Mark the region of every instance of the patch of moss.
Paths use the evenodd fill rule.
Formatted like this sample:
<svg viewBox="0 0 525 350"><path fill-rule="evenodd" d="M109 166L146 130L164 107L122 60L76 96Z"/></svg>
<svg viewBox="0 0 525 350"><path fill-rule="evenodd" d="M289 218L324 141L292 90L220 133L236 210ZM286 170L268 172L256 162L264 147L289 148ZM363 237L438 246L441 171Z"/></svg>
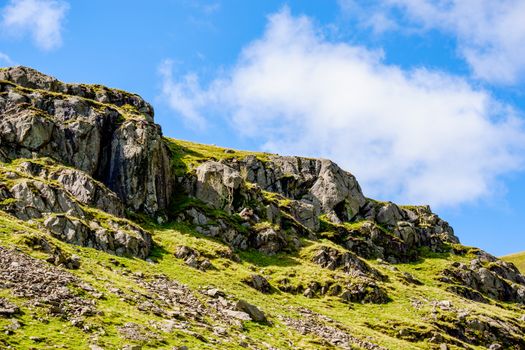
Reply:
<svg viewBox="0 0 525 350"><path fill-rule="evenodd" d="M253 156L262 161L267 161L271 155L267 153L233 150L226 148L210 145L201 144L187 141L174 139L165 137L164 139L172 153L172 163L177 175L178 176L182 176L189 171L196 168L201 164L207 161L212 160L218 161L224 159L241 159L247 156Z"/></svg>

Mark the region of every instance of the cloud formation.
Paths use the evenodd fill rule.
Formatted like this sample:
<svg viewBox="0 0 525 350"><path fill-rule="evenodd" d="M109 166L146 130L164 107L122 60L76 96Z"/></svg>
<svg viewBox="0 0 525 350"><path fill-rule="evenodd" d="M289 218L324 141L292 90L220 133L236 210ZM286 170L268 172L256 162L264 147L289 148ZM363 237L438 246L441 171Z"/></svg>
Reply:
<svg viewBox="0 0 525 350"><path fill-rule="evenodd" d="M170 108L178 112L186 126L194 129L201 130L205 129L206 125L206 119L200 114L200 110L210 97L210 94L205 93L201 88L199 84L197 75L190 73L181 78L181 81L174 81L172 77L173 75L173 60L166 60L159 66L159 72L163 80L162 87L162 99L167 102Z"/></svg>
<svg viewBox="0 0 525 350"><path fill-rule="evenodd" d="M0 52L0 65L5 65L9 66L14 65L14 62L7 54Z"/></svg>
<svg viewBox="0 0 525 350"><path fill-rule="evenodd" d="M283 154L296 154L331 158L358 177L366 195L405 202L430 204L436 206L452 206L491 195L497 189L499 176L521 168L523 161L521 153L525 148L525 133L523 124L512 108L497 101L486 91L471 86L466 80L437 71L418 69L408 71L383 63L382 53L340 42L327 41L308 17L293 17L286 9L270 17L264 35L244 48L235 66L203 87L193 73L174 80L168 68L164 70L164 97L173 109L186 120L204 123L206 115L222 115L242 135L253 138L266 150Z"/></svg>
<svg viewBox="0 0 525 350"><path fill-rule="evenodd" d="M1 13L2 17L1 28L6 31L14 35L19 36L30 35L37 46L44 50L52 50L62 45L62 23L69 8L69 4L61 0L12 0L2 9Z"/></svg>
<svg viewBox="0 0 525 350"><path fill-rule="evenodd" d="M453 35L457 38L459 52L469 65L477 78L498 84L513 84L525 81L525 1L519 0L398 0L389 0L368 2L366 7L355 0L339 0L341 10L348 15L364 18L366 12L366 20L362 19L360 23L371 28L376 32L404 28L408 25L423 31L434 29Z"/></svg>

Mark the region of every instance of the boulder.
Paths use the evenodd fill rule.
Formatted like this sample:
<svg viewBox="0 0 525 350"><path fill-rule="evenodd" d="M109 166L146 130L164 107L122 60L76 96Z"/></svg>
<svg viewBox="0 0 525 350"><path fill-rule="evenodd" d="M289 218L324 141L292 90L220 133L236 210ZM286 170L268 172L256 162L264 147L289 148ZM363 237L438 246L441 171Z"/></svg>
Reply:
<svg viewBox="0 0 525 350"><path fill-rule="evenodd" d="M235 308L239 311L244 312L249 315L252 320L256 322L267 322L267 319L264 313L255 306L243 300L240 300L236 303Z"/></svg>
<svg viewBox="0 0 525 350"><path fill-rule="evenodd" d="M398 206L393 203L389 202L382 205L378 211L375 218L378 224L387 226L391 227L395 226L398 221L403 220L403 215L401 211Z"/></svg>
<svg viewBox="0 0 525 350"><path fill-rule="evenodd" d="M312 260L315 263L321 266L321 267L333 270L340 268L347 273L357 277L357 276L368 277L379 280L384 280L385 276L376 269L371 267L364 261L351 252L342 252L332 247L322 246L316 252Z"/></svg>
<svg viewBox="0 0 525 350"><path fill-rule="evenodd" d="M281 251L287 247L287 243L285 237L280 231L275 229L271 227L267 227L260 230L256 232L254 240L253 245L257 250L266 254L271 255L275 254Z"/></svg>
<svg viewBox="0 0 525 350"><path fill-rule="evenodd" d="M195 191L193 195L212 207L218 209L223 209L228 212L232 212L233 206L234 194L240 187L242 183L242 178L238 172L232 168L224 164L213 161L209 161L199 166L196 170L196 175L197 179Z"/></svg>
<svg viewBox="0 0 525 350"><path fill-rule="evenodd" d="M272 287L268 281L263 276L255 274L254 274L246 278L242 281L247 284L253 288L261 292L266 294L271 293L272 289Z"/></svg>
<svg viewBox="0 0 525 350"><path fill-rule="evenodd" d="M385 291L374 282L368 279L364 279L355 281L349 284L340 296L343 301L350 302L369 303L380 304L387 303L390 299Z"/></svg>

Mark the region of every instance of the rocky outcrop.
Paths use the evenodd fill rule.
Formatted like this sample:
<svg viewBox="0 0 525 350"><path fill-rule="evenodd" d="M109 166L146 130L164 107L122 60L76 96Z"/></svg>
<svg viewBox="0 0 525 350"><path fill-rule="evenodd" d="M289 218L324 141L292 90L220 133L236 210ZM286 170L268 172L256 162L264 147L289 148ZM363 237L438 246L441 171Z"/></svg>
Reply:
<svg viewBox="0 0 525 350"><path fill-rule="evenodd" d="M153 123L153 108L138 96L121 91L93 85L67 84L26 67L0 69L0 161L10 165L1 169L0 198L2 209L23 220L36 219L55 236L67 242L99 249L120 255L129 255L145 258L149 253L151 246L151 235L137 226L119 219L111 219L107 216L124 217L126 210L163 217L170 202L174 184L171 168L170 152L162 137L160 127Z"/></svg>
<svg viewBox="0 0 525 350"><path fill-rule="evenodd" d="M465 297L478 301L484 301L476 292L488 297L499 301L520 303L525 304L525 276L521 275L514 265L494 258L492 261L477 259L472 260L469 265L457 262L452 264L451 266L443 271L443 276L440 280L446 282L458 283L474 291L470 293L463 289L452 288L452 290Z"/></svg>
<svg viewBox="0 0 525 350"><path fill-rule="evenodd" d="M308 237L313 239L328 228L320 221L324 220L330 225L329 230L337 232L336 236L331 235L337 243L365 258L382 258L391 262L412 261L417 258L419 247L427 247L436 252L449 250L447 244L459 242L451 227L425 206L400 207L392 203L378 202L364 198L354 177L329 161L294 157L281 157L271 155L268 160L261 160L254 156L217 161L206 161L187 174L182 181L184 191L207 207L223 211L229 215L238 214L243 223L243 229L225 224L223 219L210 217L210 212L192 205L177 217L184 221L189 221L198 226L199 232L222 239L237 248L252 247L270 254L295 249L298 245L298 237ZM361 223L348 228L344 223ZM267 221L271 226L260 226Z"/></svg>
<svg viewBox="0 0 525 350"><path fill-rule="evenodd" d="M425 206L409 206L401 207L389 202L380 202L365 198L354 176L329 160L261 154L235 156L235 151L209 148L219 156L209 160L200 160L192 164L181 179L181 187L186 194L200 202L184 207L175 218L195 224L200 233L220 238L237 248L254 248L270 254L292 250L299 246L300 237L315 239L324 236L365 258L381 258L393 263L413 261L418 258L420 248L426 247L435 252L450 251L450 245L459 242L451 227ZM225 225L223 219L203 207L224 212L228 216L238 216L241 220L242 229L233 225ZM192 153L177 146L173 150L182 149L181 158ZM272 227L261 231L261 223L269 223ZM265 243L267 237L271 238L271 244ZM229 151L223 158L220 154Z"/></svg>
<svg viewBox="0 0 525 350"><path fill-rule="evenodd" d="M340 296L343 301L351 302L368 303L381 304L386 303L391 300L388 296L385 290L379 286L376 282L368 279L364 279L362 280L358 280L348 284L343 292Z"/></svg>
<svg viewBox="0 0 525 350"><path fill-rule="evenodd" d="M243 282L262 293L267 294L271 293L272 291L272 287L265 277L255 274L253 274L248 277L244 279L243 278Z"/></svg>
<svg viewBox="0 0 525 350"><path fill-rule="evenodd" d="M385 276L376 269L371 267L364 261L351 252L343 252L331 247L323 246L317 249L312 259L313 262L324 268L332 270L341 269L346 273L355 277L370 277L379 280L384 280Z"/></svg>
<svg viewBox="0 0 525 350"><path fill-rule="evenodd" d="M460 308L449 301L433 302L435 310L432 322L442 335L447 335L471 345L475 345L489 349L521 349L525 348L525 325L521 323L501 317L496 314L490 315L475 309L468 309ZM460 349L466 346L458 342ZM444 338L438 335L434 339Z"/></svg>
<svg viewBox="0 0 525 350"><path fill-rule="evenodd" d="M264 162L253 156L249 156L243 159L235 159L228 164L240 173L244 180L257 185L264 191L278 193L289 199L305 202L315 207L314 212L323 213L333 213L339 220L348 221L354 218L366 201L361 191L359 184L353 175L344 171L331 161L323 159L314 159L298 157L290 157L270 156L269 160Z"/></svg>
<svg viewBox="0 0 525 350"><path fill-rule="evenodd" d="M44 227L48 229L55 237L65 242L78 245L98 249L113 254L124 256L133 256L144 259L148 256L152 246L151 234L143 230L139 227L133 224L123 221L100 221L92 218L88 224L74 217L59 214L50 216L43 222Z"/></svg>
<svg viewBox="0 0 525 350"><path fill-rule="evenodd" d="M194 196L215 209L222 209L229 213L235 209L233 201L242 184L242 179L239 173L226 165L214 161L210 161L203 164L196 169L196 183Z"/></svg>
<svg viewBox="0 0 525 350"><path fill-rule="evenodd" d="M103 183L116 194L132 210L155 214L167 208L173 188L169 151L162 139L160 127L153 123L153 108L138 96L104 87L62 83L53 78L24 67L15 67L0 71L0 161L9 161L17 158L50 157L58 162L72 166Z"/></svg>
<svg viewBox="0 0 525 350"><path fill-rule="evenodd" d="M211 263L208 259L201 257L201 254L196 250L187 246L180 246L176 248L175 256L180 259L183 259L186 264L191 267L204 271L212 267Z"/></svg>
<svg viewBox="0 0 525 350"><path fill-rule="evenodd" d="M94 248L119 255L127 255L145 258L149 254L152 244L151 235L136 225L126 220L113 217L107 214L123 215L123 205L115 194L83 172L62 167L51 161L41 160L31 160L8 166L0 169L0 176L5 179L0 185L0 208L18 218L24 220L36 220L54 236L65 242ZM93 210L90 206L98 208Z"/></svg>

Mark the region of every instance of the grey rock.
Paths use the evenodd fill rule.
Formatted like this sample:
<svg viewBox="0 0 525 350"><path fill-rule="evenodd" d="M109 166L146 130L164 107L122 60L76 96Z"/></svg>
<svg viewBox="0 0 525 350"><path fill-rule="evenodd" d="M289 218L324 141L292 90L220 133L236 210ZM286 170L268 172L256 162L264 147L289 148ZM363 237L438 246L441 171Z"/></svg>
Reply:
<svg viewBox="0 0 525 350"><path fill-rule="evenodd" d="M12 316L20 312L20 311L19 307L15 304L10 302L3 298L0 298L0 316Z"/></svg>
<svg viewBox="0 0 525 350"><path fill-rule="evenodd" d="M205 271L212 267L211 262L207 259L202 258L197 250L187 246L180 246L176 248L175 256L180 259L183 259L186 265L199 270Z"/></svg>
<svg viewBox="0 0 525 350"><path fill-rule="evenodd" d="M268 281L263 276L255 274L254 274L242 281L249 285L253 288L261 292L266 294L271 292L272 291L272 287Z"/></svg>
<svg viewBox="0 0 525 350"><path fill-rule="evenodd" d="M120 199L117 197L115 193L107 189L107 187L103 185L85 173L74 169L64 169L52 175L51 178L56 180L58 182L75 198L83 204L95 207L115 216L124 216L124 207Z"/></svg>
<svg viewBox="0 0 525 350"><path fill-rule="evenodd" d="M248 314L253 321L260 322L267 322L267 319L264 313L256 307L256 306L249 303L244 300L240 300L236 303L235 308L239 311L244 312Z"/></svg>
<svg viewBox="0 0 525 350"><path fill-rule="evenodd" d="M216 209L223 209L231 213L232 209L233 198L235 191L242 185L242 179L239 172L224 164L213 161L208 161L201 165L196 170L197 182L194 196Z"/></svg>
<svg viewBox="0 0 525 350"><path fill-rule="evenodd" d="M334 211L344 220L349 220L357 214L361 206L365 204L366 200L362 193L358 183L353 175L340 169L336 164L328 160L296 157L289 157L271 156L268 161L263 162L251 155L243 159L230 162L229 165L239 171L244 180L256 184L264 190L277 193L294 200L304 200L315 206L309 211L325 213ZM315 221L310 223L307 220L307 227L314 229L318 226Z"/></svg>
<svg viewBox="0 0 525 350"><path fill-rule="evenodd" d="M443 271L443 275L451 280L489 297L500 301L515 302L525 304L525 282L522 275L519 274L515 266L498 260L491 262L482 263L480 259L474 259L470 265L459 263L454 263ZM462 295L466 297L479 298L476 294L471 293ZM461 289L453 289L451 290L461 292Z"/></svg>
<svg viewBox="0 0 525 350"><path fill-rule="evenodd" d="M251 321L252 319L252 317L246 312L242 311L238 311L226 309L222 312L228 317L233 318L243 321Z"/></svg>
<svg viewBox="0 0 525 350"><path fill-rule="evenodd" d="M386 292L379 286L373 281L368 279L358 279L349 284L340 296L343 301L350 302L368 303L381 304L388 302L390 300Z"/></svg>
<svg viewBox="0 0 525 350"><path fill-rule="evenodd" d="M350 220L358 213L360 208L364 205L366 201L354 176L349 173L344 171L334 163L328 160L320 160L320 168L317 180L310 190L312 197L319 201L323 212L327 212L334 210L340 219L345 220Z"/></svg>
<svg viewBox="0 0 525 350"><path fill-rule="evenodd" d="M393 203L389 202L381 206L376 216L376 220L379 224L389 226L395 226L397 222L403 219L402 213L398 206Z"/></svg>
<svg viewBox="0 0 525 350"><path fill-rule="evenodd" d="M260 251L266 254L271 255L275 254L283 250L287 245L286 240L283 234L279 231L277 231L273 228L269 227L270 228L265 228L257 232L254 241L254 247Z"/></svg>
<svg viewBox="0 0 525 350"><path fill-rule="evenodd" d="M26 67L14 67L0 71L0 79L14 82L0 84L0 92L7 92L7 99L0 107L0 112L3 116L0 122L0 153L5 160L20 158L50 157L59 162L70 165L105 184L111 190L132 210L153 214L166 209L172 194L174 181L171 171L169 150L162 138L160 128L153 123L153 108L136 95L105 88L62 83L53 78ZM35 90L29 91L20 89L15 84Z"/></svg>
<svg viewBox="0 0 525 350"><path fill-rule="evenodd" d="M316 232L320 229L320 224L319 220L320 210L319 206L303 201L292 200L289 205L289 209L290 213L299 223L303 225L308 229L312 231Z"/></svg>
<svg viewBox="0 0 525 350"><path fill-rule="evenodd" d="M109 229L103 228L95 221L91 221L90 226L88 226L76 218L65 215L54 215L47 218L44 222L44 226L52 232L54 236L66 242L82 246L90 247L105 251L113 254L135 256L144 259L149 254L152 244L151 234L143 230L138 227L128 223L121 225L113 221L114 229Z"/></svg>
<svg viewBox="0 0 525 350"><path fill-rule="evenodd" d="M321 266L321 267L333 270L340 268L347 273L355 277L368 277L379 280L384 280L385 276L376 269L369 266L366 262L350 252L342 252L334 248L326 246L321 246L316 252L312 260L315 263Z"/></svg>

